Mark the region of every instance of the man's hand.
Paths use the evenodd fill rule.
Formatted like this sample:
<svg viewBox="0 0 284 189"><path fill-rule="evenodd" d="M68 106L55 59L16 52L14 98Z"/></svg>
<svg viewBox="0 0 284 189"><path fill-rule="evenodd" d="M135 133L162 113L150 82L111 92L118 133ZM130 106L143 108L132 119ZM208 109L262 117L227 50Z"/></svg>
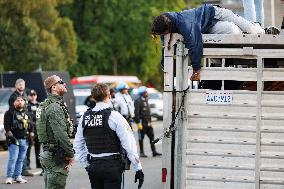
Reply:
<svg viewBox="0 0 284 189"><path fill-rule="evenodd" d="M66 168L69 173L69 171L70 167L74 164L75 160L76 159L67 157L65 158L68 162L69 163L65 166L65 170Z"/></svg>
<svg viewBox="0 0 284 189"><path fill-rule="evenodd" d="M144 172L143 174L142 170L138 170L137 172L136 170L135 178L135 182L136 184L137 180L139 180L138 185L138 189L140 189L142 187L144 180Z"/></svg>
<svg viewBox="0 0 284 189"><path fill-rule="evenodd" d="M7 139L8 143L8 145L12 144L19 145L18 141L17 140L14 136L11 131L8 131L6 134Z"/></svg>

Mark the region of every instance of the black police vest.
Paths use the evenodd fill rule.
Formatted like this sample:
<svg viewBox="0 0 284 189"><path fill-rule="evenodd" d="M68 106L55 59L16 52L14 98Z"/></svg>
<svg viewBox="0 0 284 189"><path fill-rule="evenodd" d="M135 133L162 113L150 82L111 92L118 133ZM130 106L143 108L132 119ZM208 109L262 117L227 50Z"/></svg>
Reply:
<svg viewBox="0 0 284 189"><path fill-rule="evenodd" d="M82 125L83 129L83 135L85 139L87 148L89 152L90 153L94 154L107 153L115 153L120 152L121 146L119 138L117 136L115 131L114 131L110 128L108 123L109 117L111 113L111 109L106 109L96 112L92 111L88 111L84 114L83 119Z"/></svg>

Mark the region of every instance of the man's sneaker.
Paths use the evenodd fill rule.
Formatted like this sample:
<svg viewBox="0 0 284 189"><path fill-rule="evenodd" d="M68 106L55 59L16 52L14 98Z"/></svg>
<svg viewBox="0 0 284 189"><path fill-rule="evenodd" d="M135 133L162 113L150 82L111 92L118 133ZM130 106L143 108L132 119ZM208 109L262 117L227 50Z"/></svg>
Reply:
<svg viewBox="0 0 284 189"><path fill-rule="evenodd" d="M8 184L12 184L13 180L11 177L10 177L6 178L6 179L5 183Z"/></svg>
<svg viewBox="0 0 284 189"><path fill-rule="evenodd" d="M267 34L278 35L280 32L281 31L277 28L273 26L270 26L264 29L265 30L265 34Z"/></svg>
<svg viewBox="0 0 284 189"><path fill-rule="evenodd" d="M27 180L26 180L21 177L17 177L16 180L17 183L24 184L22 183L27 183Z"/></svg>

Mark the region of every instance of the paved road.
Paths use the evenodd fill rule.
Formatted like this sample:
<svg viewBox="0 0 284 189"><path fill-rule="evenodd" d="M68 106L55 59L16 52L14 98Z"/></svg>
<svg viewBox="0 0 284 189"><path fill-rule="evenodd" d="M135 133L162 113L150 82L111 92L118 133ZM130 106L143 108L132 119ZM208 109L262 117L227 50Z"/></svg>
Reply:
<svg viewBox="0 0 284 189"><path fill-rule="evenodd" d="M142 188L145 189L157 189L161 188L161 172L162 162L161 157L151 157L151 152L148 138L145 138L144 142L146 154L150 157L141 159L144 173L145 175L145 180L144 184ZM25 184L18 184L6 185L5 182L6 169L8 156L8 151L3 152L3 150L0 154L0 189L36 189L43 188L44 184L42 176L26 177L29 183ZM66 189L91 189L89 182L88 177L84 169L80 167L80 165L76 162L72 168L69 176L67 181L67 185ZM136 189L138 185L134 183L134 179L135 171L131 170L130 171L126 171L125 176L125 189ZM153 124L154 129L157 136L162 132L162 121L154 121ZM161 147L162 147L160 142L156 145L158 150L158 151L162 151ZM41 171L38 169L33 169L32 172L35 173ZM32 168L35 167L34 161L32 159L33 165L32 163ZM137 134L135 131L135 136L137 140ZM33 153L32 156L33 159Z"/></svg>

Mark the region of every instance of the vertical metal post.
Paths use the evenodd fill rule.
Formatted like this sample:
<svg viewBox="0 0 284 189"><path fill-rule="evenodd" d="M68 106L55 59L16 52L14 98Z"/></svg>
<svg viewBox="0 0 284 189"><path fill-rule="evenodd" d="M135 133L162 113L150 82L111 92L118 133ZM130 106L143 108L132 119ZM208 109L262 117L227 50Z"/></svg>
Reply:
<svg viewBox="0 0 284 189"><path fill-rule="evenodd" d="M186 110L182 107L176 121L177 126L176 133L176 150L175 163L176 161L175 170L175 189L184 189L186 186L186 141L186 137L185 139L186 133L186 122L184 118L186 117L184 110ZM178 109L182 104L182 99L183 93L182 91L186 89L188 85L188 63L185 61L184 56L184 45L181 41L177 43L176 58L176 88L177 92L176 97L176 108Z"/></svg>
<svg viewBox="0 0 284 189"><path fill-rule="evenodd" d="M260 189L260 160L261 142L261 119L262 111L261 107L262 93L263 85L262 81L263 69L263 61L262 57L258 57L257 60L257 96L256 115L256 139L255 158L255 189Z"/></svg>
<svg viewBox="0 0 284 189"><path fill-rule="evenodd" d="M4 84L3 77L4 79L3 74L2 72L0 73L1 79L1 84L0 88L4 88Z"/></svg>
<svg viewBox="0 0 284 189"><path fill-rule="evenodd" d="M172 91L172 110L171 121L172 123L175 117L176 109L176 81L175 83L176 75L176 45L174 45L174 58L175 56L173 63L173 75L172 86L173 84ZM175 189L175 146L176 140L175 135L175 131L172 131L171 136L172 140L171 145L171 171L170 175L171 175L170 185L170 189Z"/></svg>
<svg viewBox="0 0 284 189"><path fill-rule="evenodd" d="M225 66L225 58L222 58L222 62L221 67L224 68ZM221 90L224 90L224 80L222 80L222 83Z"/></svg>
<svg viewBox="0 0 284 189"><path fill-rule="evenodd" d="M164 116L163 122L164 128L168 128L172 120L172 117L173 101L168 100L174 98L172 92L174 88L174 53L173 46L169 51L166 47L164 50L164 86L163 103L164 101L163 110ZM163 189L167 189L171 188L172 173L171 166L172 168L171 161L171 150L172 138L169 138L165 137L162 144L163 146L163 155L162 166L167 169L167 174L166 181L167 182L163 183ZM167 34L165 37L165 41L166 41L169 36Z"/></svg>
<svg viewBox="0 0 284 189"><path fill-rule="evenodd" d="M271 25L274 26L275 26L275 1L273 0L271 0Z"/></svg>

